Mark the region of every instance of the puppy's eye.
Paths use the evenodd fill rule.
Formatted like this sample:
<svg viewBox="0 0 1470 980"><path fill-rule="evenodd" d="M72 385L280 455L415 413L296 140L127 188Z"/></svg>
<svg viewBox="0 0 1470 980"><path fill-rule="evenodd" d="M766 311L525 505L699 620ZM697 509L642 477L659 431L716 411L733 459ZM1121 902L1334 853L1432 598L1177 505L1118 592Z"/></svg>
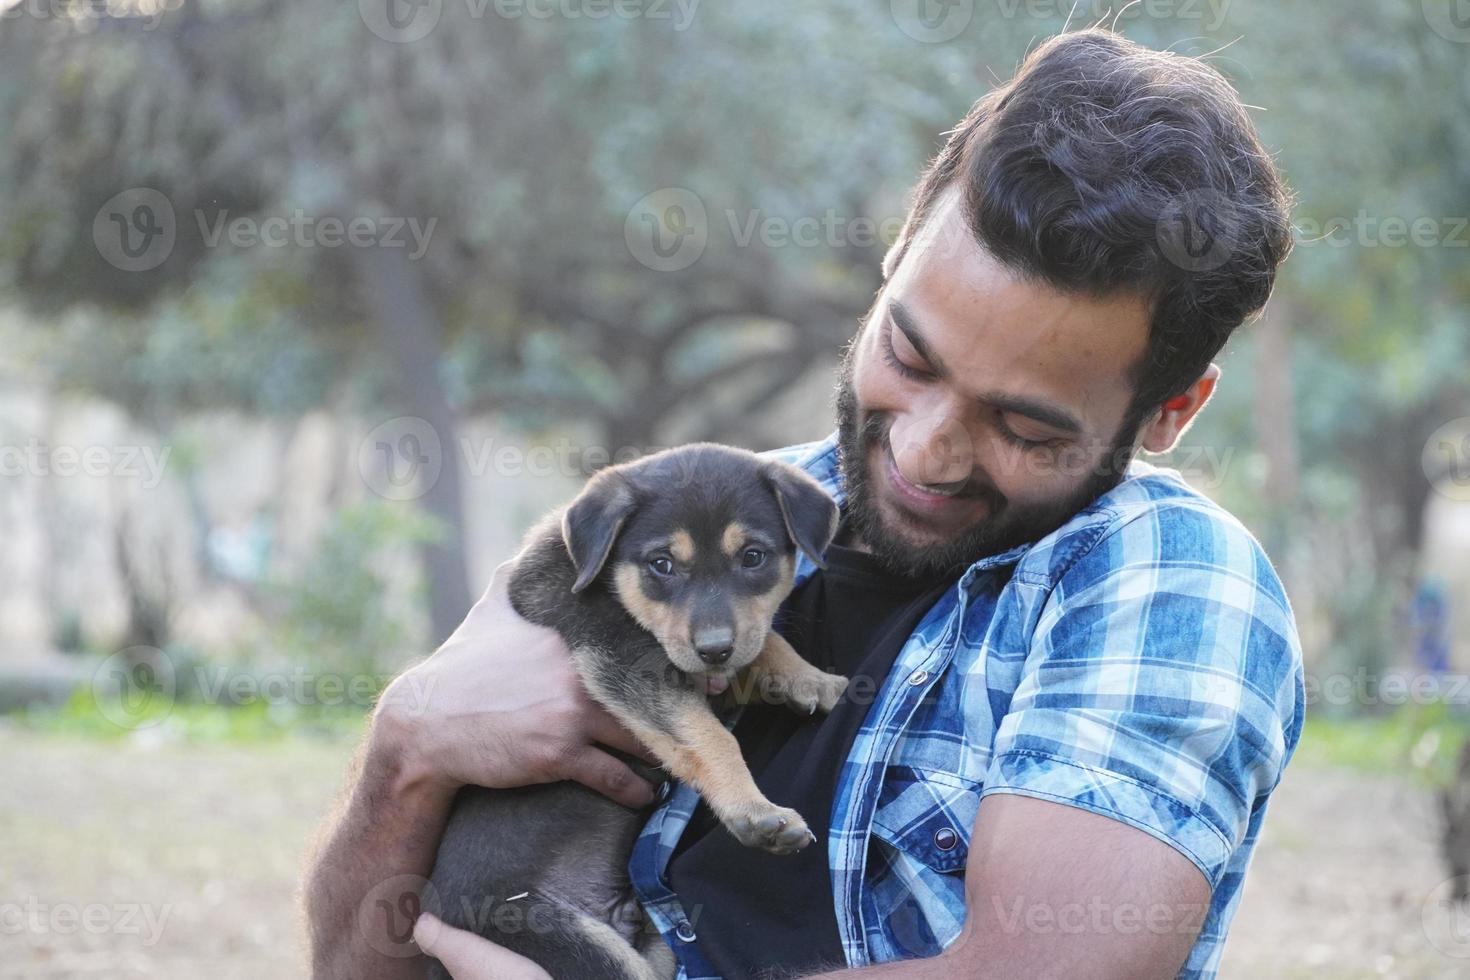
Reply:
<svg viewBox="0 0 1470 980"><path fill-rule="evenodd" d="M750 569L757 568L763 565L767 558L766 552L757 548L748 548L743 552L742 559L742 567Z"/></svg>
<svg viewBox="0 0 1470 980"><path fill-rule="evenodd" d="M674 571L674 567L673 562L668 558L662 557L652 559L648 563L649 569L657 575L664 577L672 575Z"/></svg>

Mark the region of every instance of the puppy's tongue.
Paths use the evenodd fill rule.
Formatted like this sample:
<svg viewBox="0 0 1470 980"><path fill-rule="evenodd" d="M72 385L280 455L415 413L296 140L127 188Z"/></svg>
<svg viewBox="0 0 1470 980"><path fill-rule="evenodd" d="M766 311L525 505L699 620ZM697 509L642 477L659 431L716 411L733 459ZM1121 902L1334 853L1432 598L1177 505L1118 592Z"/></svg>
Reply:
<svg viewBox="0 0 1470 980"><path fill-rule="evenodd" d="M705 675L705 682L708 694L713 695L718 695L724 692L729 686L729 681L728 677L721 675Z"/></svg>

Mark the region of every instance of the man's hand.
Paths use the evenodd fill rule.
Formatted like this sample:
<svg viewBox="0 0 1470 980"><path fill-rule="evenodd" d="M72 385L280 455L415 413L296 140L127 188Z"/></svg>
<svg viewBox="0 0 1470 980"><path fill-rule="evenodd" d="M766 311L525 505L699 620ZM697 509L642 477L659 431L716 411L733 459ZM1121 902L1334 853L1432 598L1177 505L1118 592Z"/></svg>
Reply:
<svg viewBox="0 0 1470 980"><path fill-rule="evenodd" d="M542 968L532 961L495 944L473 933L451 927L431 915L423 914L418 919L413 932L415 942L425 954L438 958L455 980L553 980Z"/></svg>
<svg viewBox="0 0 1470 980"><path fill-rule="evenodd" d="M596 746L600 744L648 758L646 750L609 714L587 696L572 665L566 644L558 633L522 619L511 606L506 589L514 565L509 562L498 567L489 588L456 631L435 654L398 677L382 695L374 724L374 737L384 752L401 758L407 779L448 794L465 784L502 788L572 779L631 807L642 807L652 800L652 788L625 764Z"/></svg>

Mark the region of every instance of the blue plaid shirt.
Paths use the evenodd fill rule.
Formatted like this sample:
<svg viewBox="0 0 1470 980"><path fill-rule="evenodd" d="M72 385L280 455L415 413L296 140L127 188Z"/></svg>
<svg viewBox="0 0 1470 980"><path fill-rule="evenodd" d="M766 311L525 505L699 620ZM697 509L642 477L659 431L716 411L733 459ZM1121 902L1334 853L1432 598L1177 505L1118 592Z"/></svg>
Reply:
<svg viewBox="0 0 1470 980"><path fill-rule="evenodd" d="M1301 655L1293 618L1280 582L1260 546L1238 521L1190 487L1174 472L1135 461L1121 483L1042 540L975 562L927 614L896 657L843 764L830 821L829 856L837 925L849 967L936 955L958 937L965 916L964 871L979 801L990 793L1012 793L1071 805L1119 820L1169 844L1197 865L1212 887L1212 902L1180 978L1214 977L1268 802L1301 735L1304 700ZM680 960L680 980L718 980L698 951L697 930L666 883L666 867L699 799L691 788L678 785L649 819L630 858L630 874L645 908ZM840 505L844 502L834 437L768 454L801 467L818 479ZM799 584L815 570L803 556L795 573Z"/></svg>

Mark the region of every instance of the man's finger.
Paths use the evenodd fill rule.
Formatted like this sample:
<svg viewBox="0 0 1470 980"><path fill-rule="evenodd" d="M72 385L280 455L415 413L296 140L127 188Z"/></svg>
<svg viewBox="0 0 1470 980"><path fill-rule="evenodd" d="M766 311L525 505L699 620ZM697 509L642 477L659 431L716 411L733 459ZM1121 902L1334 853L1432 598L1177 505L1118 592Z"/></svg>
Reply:
<svg viewBox="0 0 1470 980"><path fill-rule="evenodd" d="M590 716L587 723L588 735L596 742L646 760L655 765L660 765L659 760L639 740L611 715L599 709Z"/></svg>
<svg viewBox="0 0 1470 980"><path fill-rule="evenodd" d="M637 809L647 806L654 798L653 789L649 783L637 775L624 763L605 752L589 746L572 760L569 771L562 775L598 792L625 806Z"/></svg>
<svg viewBox="0 0 1470 980"><path fill-rule="evenodd" d="M551 980L548 974L534 962L509 951L475 934L449 926L430 914L419 915L414 928L414 940L423 952L440 960L455 980Z"/></svg>

